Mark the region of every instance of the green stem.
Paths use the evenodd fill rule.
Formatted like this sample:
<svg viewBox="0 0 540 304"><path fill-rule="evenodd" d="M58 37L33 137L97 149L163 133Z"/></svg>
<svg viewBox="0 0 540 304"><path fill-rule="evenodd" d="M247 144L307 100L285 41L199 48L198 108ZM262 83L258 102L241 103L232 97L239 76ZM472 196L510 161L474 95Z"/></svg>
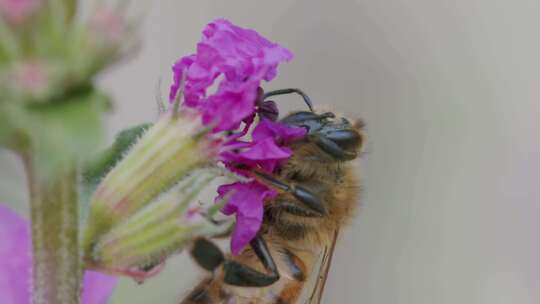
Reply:
<svg viewBox="0 0 540 304"><path fill-rule="evenodd" d="M77 177L76 170L68 169L47 179L42 178L35 170L31 160L26 159L26 165L29 181L31 200L31 211L33 255L33 271L32 304L75 304L79 303L80 291L80 285L82 274L82 265L79 252L79 239L78 230L79 212L77 200Z"/></svg>

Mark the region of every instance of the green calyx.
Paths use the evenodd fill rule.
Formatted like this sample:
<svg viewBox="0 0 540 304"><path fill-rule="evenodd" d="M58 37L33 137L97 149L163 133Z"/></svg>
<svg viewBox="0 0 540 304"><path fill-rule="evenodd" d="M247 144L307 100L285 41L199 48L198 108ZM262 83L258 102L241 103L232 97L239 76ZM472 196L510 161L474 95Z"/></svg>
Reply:
<svg viewBox="0 0 540 304"><path fill-rule="evenodd" d="M83 247L86 253L94 252L96 245L106 234L129 221L143 210L160 199L161 195L192 173L196 170L204 167L211 163L215 152L209 139L194 135L200 133L201 127L198 117L192 117L182 114L173 116L166 113L159 121L148 129L140 138L105 176L98 185L90 200L90 209L85 231Z"/></svg>
<svg viewBox="0 0 540 304"><path fill-rule="evenodd" d="M157 200L115 227L98 239L90 255L86 260L90 267L111 272L120 272L132 269L142 269L147 265L153 265L158 264L170 255L181 250L194 238L200 236L210 237L223 232L230 228L230 222L217 224L208 219L214 214L206 214L196 210L189 209L191 204L200 193L216 176L213 172L204 170L193 173L189 178L160 196Z"/></svg>

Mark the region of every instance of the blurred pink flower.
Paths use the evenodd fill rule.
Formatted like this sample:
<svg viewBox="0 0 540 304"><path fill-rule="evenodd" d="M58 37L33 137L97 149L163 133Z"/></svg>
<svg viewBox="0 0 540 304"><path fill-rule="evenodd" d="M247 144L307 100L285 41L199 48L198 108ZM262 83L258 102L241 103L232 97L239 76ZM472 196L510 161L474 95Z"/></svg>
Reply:
<svg viewBox="0 0 540 304"><path fill-rule="evenodd" d="M28 222L23 219L7 207L0 205L0 303L5 304L30 304L31 300L30 288L32 268L31 245L30 228ZM82 288L82 304L106 304L116 284L116 278L95 272L87 271L84 276Z"/></svg>
<svg viewBox="0 0 540 304"><path fill-rule="evenodd" d="M30 95L34 96L38 96L43 92L47 90L50 83L50 73L48 67L44 63L36 61L31 61L27 62L18 63L14 68L12 81L19 87L21 91L25 92Z"/></svg>
<svg viewBox="0 0 540 304"><path fill-rule="evenodd" d="M175 102L182 85L184 86L182 93L184 100L183 106L196 110L201 114L203 124L214 126L213 132L230 131L231 135L222 142L220 160L232 171L251 178L250 171L255 170L271 173L284 161L291 157L291 150L284 146L293 140L304 137L306 130L270 121L277 119L278 111L274 103L260 100L262 95L261 82L273 80L277 73L277 67L280 63L291 60L293 56L290 51L266 39L253 30L241 28L224 19L217 19L204 27L202 40L198 43L196 54L182 57L173 65L173 84L171 85L169 98L171 103ZM232 254L238 254L257 233L262 223L263 201L273 197L278 193L266 186L255 181L220 186L217 200L230 191L235 190L230 200L223 210L227 215L236 214L237 220L231 243ZM241 140L248 132L256 114L261 117L261 121L253 131L253 141ZM208 89L218 81L216 92L208 95Z"/></svg>
<svg viewBox="0 0 540 304"><path fill-rule="evenodd" d="M43 1L44 0L0 0L0 11L3 16L13 23L20 23L24 21L38 10Z"/></svg>
<svg viewBox="0 0 540 304"><path fill-rule="evenodd" d="M100 7L94 14L90 20L90 27L94 32L97 35L101 38L107 43L111 44L115 44L120 43L125 36L128 30L127 24L125 18L117 13L111 10L104 7Z"/></svg>

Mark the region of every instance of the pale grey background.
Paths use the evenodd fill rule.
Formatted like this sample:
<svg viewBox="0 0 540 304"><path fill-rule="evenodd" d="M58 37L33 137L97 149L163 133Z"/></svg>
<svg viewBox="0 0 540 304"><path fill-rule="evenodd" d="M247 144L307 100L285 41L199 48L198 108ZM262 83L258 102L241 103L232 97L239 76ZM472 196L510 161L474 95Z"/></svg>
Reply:
<svg viewBox="0 0 540 304"><path fill-rule="evenodd" d="M143 29L144 47L138 57L106 75L100 82L116 96L116 110L108 122L112 134L121 128L156 118L155 87L161 77L164 93L170 78L170 65L179 56L192 51L204 24L216 17L223 16L242 26L254 28L291 49L296 55L296 60L280 69L280 77L266 88L300 87L310 94L315 103L329 105L338 111L364 118L368 124L369 146L362 163L365 188L361 211L338 245L324 303L401 304L473 304L540 303L540 128L539 124L540 2L536 0L380 0L364 1L342 0L255 1L163 0L136 3L136 8L147 13ZM163 275L139 288L131 281L122 281L112 303L173 303L201 274L185 256L173 260ZM21 184L22 177L15 159L5 154L0 154L0 200L14 204L24 213L26 203ZM283 98L280 104L288 110L303 107L296 98Z"/></svg>

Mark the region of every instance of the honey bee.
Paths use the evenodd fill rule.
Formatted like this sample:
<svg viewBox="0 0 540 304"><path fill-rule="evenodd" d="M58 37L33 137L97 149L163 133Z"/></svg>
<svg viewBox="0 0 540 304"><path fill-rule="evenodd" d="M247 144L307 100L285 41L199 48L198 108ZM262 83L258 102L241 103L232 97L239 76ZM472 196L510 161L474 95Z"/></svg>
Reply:
<svg viewBox="0 0 540 304"><path fill-rule="evenodd" d="M320 303L339 231L351 218L357 206L359 191L359 181L355 175L352 162L360 155L364 141L363 123L359 120L354 122L330 112L318 113L314 111L310 99L299 89L285 89L265 93L263 99L276 95L298 93L303 97L310 110L291 113L279 121L292 126L307 128L306 138L293 143L289 146L293 151L292 157L273 175L255 171L255 178L279 191L279 196L265 203L263 226L250 245L237 256L225 255L213 242L202 238L195 241L190 253L197 263L212 274L197 285L181 303L185 304L256 303L292 304L297 303Z"/></svg>

